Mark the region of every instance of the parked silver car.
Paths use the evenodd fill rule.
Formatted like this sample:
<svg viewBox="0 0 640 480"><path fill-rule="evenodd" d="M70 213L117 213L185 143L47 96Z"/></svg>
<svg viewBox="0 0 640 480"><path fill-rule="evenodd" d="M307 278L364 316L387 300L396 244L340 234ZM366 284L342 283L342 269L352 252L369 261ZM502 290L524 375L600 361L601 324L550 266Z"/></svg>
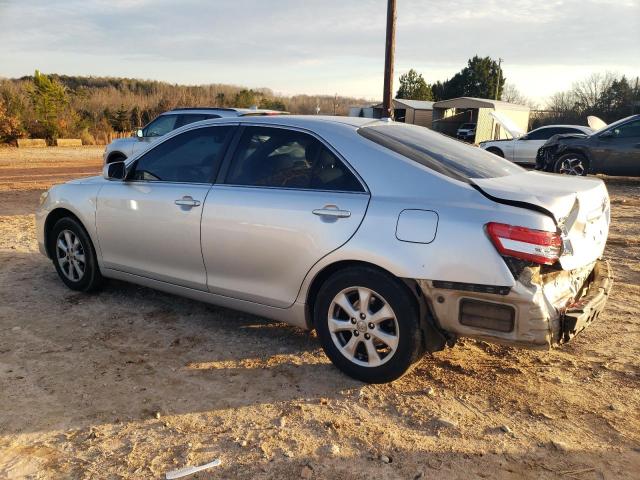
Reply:
<svg viewBox="0 0 640 480"><path fill-rule="evenodd" d="M480 147L494 154L498 155L516 163L531 166L536 164L536 156L539 149L547 140L556 135L576 134L584 136L592 135L593 131L589 126L573 125L547 125L533 130L521 136L515 136L515 132L512 132L513 138L509 139L495 140L484 141L479 144Z"/></svg>
<svg viewBox="0 0 640 480"><path fill-rule="evenodd" d="M220 119L194 123L167 135L149 150L126 161L105 165L103 176L82 179L55 186L43 194L37 214L37 236L41 252L51 258L62 281L72 289L86 291L97 288L104 277L120 279L316 330L327 356L344 372L366 382L387 382L399 377L426 351L440 350L462 336L542 348L566 342L601 313L612 282L607 262L601 259L609 229L609 198L603 181L593 178L574 178L528 171L494 155L418 126L360 118L291 116Z"/></svg>
<svg viewBox="0 0 640 480"><path fill-rule="evenodd" d="M124 160L147 149L162 137L172 131L188 124L209 119L245 116L270 115L285 113L277 111L251 108L192 107L188 108L178 108L162 113L143 128L137 130L134 136L116 139L107 145L103 154L103 163L111 163Z"/></svg>

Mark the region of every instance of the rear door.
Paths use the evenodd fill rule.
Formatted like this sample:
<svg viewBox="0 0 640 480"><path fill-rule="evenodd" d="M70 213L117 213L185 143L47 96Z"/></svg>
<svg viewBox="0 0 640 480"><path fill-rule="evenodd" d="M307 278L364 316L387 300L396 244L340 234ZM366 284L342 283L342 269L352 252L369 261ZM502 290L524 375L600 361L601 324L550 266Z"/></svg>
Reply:
<svg viewBox="0 0 640 480"><path fill-rule="evenodd" d="M282 308L293 305L305 276L316 262L348 241L356 231L364 217L369 199L365 186L338 154L318 138L307 132L281 127L247 126L243 130L222 180L211 189L204 206L202 221L202 251L208 275L208 289L214 293Z"/></svg>
<svg viewBox="0 0 640 480"><path fill-rule="evenodd" d="M634 120L609 130L609 135L599 135L597 150L598 148L599 171L606 174L625 176L640 176L640 120Z"/></svg>
<svg viewBox="0 0 640 480"><path fill-rule="evenodd" d="M195 289L206 290L206 272L202 256L200 241L200 223L203 206L213 178L218 168L234 126L213 126L189 130L166 140L153 147L136 161L127 180L109 182L99 191L96 221L104 267Z"/></svg>

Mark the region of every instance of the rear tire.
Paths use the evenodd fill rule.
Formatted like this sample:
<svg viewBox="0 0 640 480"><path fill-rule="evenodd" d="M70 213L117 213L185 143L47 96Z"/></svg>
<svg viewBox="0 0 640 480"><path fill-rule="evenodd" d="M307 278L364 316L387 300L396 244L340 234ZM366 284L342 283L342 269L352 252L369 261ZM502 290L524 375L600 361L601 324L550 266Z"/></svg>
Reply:
<svg viewBox="0 0 640 480"><path fill-rule="evenodd" d="M504 158L504 154L500 149L496 148L488 148L487 151L496 155L500 157Z"/></svg>
<svg viewBox="0 0 640 480"><path fill-rule="evenodd" d="M554 173L577 176L587 176L589 168L588 160L582 154L574 153L568 153L561 156L556 162L554 166Z"/></svg>
<svg viewBox="0 0 640 480"><path fill-rule="evenodd" d="M84 228L75 218L65 217L56 222L48 236L50 254L57 272L61 279L70 289L85 292L97 290L103 284L103 278L99 269L94 247Z"/></svg>
<svg viewBox="0 0 640 480"><path fill-rule="evenodd" d="M373 268L357 267L335 273L320 288L315 304L314 314L315 326L325 353L338 369L355 379L369 383L383 383L392 381L404 375L422 354L421 331L419 327L419 314L415 299L403 283L390 275ZM361 307L363 300L368 304Z"/></svg>

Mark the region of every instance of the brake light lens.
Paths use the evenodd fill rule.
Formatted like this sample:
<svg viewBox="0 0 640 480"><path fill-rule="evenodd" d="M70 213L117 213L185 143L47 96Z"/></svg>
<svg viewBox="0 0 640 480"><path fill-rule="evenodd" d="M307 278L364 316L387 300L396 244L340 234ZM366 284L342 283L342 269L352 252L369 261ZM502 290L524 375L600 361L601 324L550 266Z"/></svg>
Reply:
<svg viewBox="0 0 640 480"><path fill-rule="evenodd" d="M562 239L560 234L504 224L494 222L486 224L487 232L494 245L500 254L531 261L537 263L547 265L552 265L557 262L562 252Z"/></svg>

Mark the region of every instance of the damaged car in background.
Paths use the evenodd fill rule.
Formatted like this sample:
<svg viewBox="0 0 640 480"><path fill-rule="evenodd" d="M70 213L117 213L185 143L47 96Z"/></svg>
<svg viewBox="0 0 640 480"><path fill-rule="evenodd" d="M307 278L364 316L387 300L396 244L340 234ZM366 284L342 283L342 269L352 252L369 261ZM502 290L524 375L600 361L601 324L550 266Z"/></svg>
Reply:
<svg viewBox="0 0 640 480"><path fill-rule="evenodd" d="M125 161L104 165L103 176L81 179L54 186L42 195L35 220L40 251L51 259L60 278L71 290L97 290L105 277L128 281L317 331L324 353L345 373L364 382L387 382L402 376L427 351L441 350L461 336L535 348L548 348L568 341L601 315L612 283L609 264L602 258L611 216L607 190L601 179L568 177L528 171L495 155L415 125L351 117L227 117L190 124L166 135L149 149Z"/></svg>
<svg viewBox="0 0 640 480"><path fill-rule="evenodd" d="M538 151L536 159L536 169L551 172L569 175L580 176L599 173L616 176L640 176L640 115L632 115L604 127L590 135L557 135L549 139Z"/></svg>

